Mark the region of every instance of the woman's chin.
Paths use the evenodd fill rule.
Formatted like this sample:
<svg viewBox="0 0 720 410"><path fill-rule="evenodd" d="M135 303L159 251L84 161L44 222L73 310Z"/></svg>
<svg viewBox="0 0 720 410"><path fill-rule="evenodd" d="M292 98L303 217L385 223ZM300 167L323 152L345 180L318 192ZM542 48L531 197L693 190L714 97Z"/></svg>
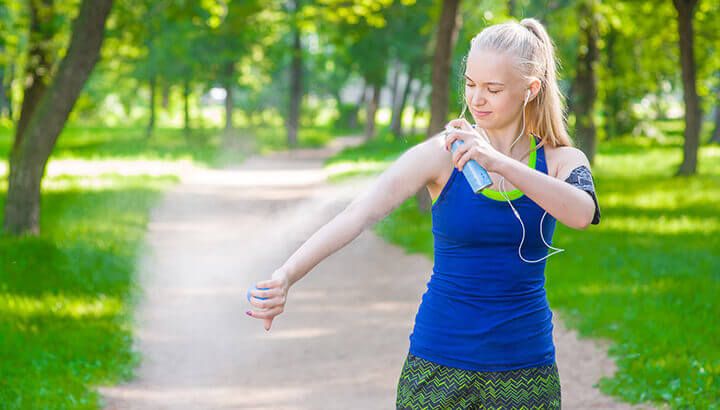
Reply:
<svg viewBox="0 0 720 410"><path fill-rule="evenodd" d="M493 121L485 117L479 117L473 116L474 121L475 119L475 124L479 127L486 128L490 127L493 125Z"/></svg>

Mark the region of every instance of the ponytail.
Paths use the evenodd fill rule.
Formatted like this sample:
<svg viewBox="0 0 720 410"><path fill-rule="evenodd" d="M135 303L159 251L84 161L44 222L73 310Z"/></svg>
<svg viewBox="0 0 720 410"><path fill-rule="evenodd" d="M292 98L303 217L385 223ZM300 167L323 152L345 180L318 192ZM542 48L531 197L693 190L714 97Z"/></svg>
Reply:
<svg viewBox="0 0 720 410"><path fill-rule="evenodd" d="M537 66L545 68L540 74L541 90L534 100L534 104L528 104L530 123L533 130L542 137L543 143L547 143L551 146L573 146L572 142L567 132L566 121L564 114L565 98L559 87L557 79L557 66L553 43L545 29L539 21L533 18L525 18L519 24L528 30L539 40L540 46L537 55L541 61Z"/></svg>
<svg viewBox="0 0 720 410"><path fill-rule="evenodd" d="M518 23L514 22L503 23L487 27L472 39L470 48L489 49L509 54L514 57L520 73L527 78L537 77L541 83L540 89L535 98L526 105L527 129L538 136L541 140L536 149L548 143L551 147L566 146L573 146L572 142L567 131L566 120L564 113L565 99L558 85L556 61L554 46L547 32L541 23L533 18L525 18Z"/></svg>

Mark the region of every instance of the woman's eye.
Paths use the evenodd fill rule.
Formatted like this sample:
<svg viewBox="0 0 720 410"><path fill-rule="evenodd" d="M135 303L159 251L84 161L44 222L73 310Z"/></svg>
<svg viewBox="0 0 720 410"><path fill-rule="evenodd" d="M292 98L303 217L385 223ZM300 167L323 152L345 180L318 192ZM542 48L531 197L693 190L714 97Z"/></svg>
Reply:
<svg viewBox="0 0 720 410"><path fill-rule="evenodd" d="M496 94L502 91L503 90L489 90L490 93L495 94Z"/></svg>
<svg viewBox="0 0 720 410"><path fill-rule="evenodd" d="M471 84L466 83L466 87L472 87L475 85Z"/></svg>

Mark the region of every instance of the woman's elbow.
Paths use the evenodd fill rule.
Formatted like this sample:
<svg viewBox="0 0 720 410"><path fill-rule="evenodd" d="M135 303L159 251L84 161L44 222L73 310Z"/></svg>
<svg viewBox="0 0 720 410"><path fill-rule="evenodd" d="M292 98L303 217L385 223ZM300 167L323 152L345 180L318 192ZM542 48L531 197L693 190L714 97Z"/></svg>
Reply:
<svg viewBox="0 0 720 410"><path fill-rule="evenodd" d="M568 224L567 224L570 228L578 230L586 230L591 224L594 216L594 212L588 213L586 212L580 215Z"/></svg>

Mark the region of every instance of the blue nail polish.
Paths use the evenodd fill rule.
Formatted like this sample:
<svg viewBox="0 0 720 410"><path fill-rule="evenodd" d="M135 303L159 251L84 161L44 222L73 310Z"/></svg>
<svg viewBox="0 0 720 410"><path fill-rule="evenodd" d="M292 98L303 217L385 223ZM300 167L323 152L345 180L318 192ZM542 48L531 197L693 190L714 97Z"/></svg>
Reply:
<svg viewBox="0 0 720 410"><path fill-rule="evenodd" d="M251 299L250 288L249 290L248 288L247 295L247 299L250 303ZM257 299L264 300L269 299L263 297L253 296ZM257 288L255 285L255 289L262 290L267 290L271 288Z"/></svg>

